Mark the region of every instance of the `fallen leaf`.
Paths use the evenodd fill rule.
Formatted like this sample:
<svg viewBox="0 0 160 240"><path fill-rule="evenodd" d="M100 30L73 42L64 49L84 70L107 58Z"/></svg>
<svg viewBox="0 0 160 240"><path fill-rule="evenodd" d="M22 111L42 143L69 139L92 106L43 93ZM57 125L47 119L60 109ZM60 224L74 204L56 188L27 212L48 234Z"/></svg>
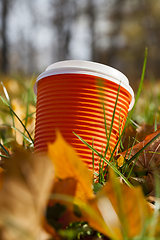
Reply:
<svg viewBox="0 0 160 240"><path fill-rule="evenodd" d="M55 168L55 177L59 179L63 179L72 178L76 180L77 182L77 186L75 194L75 197L85 202L90 198L93 198L94 196L92 188L93 179L93 175L90 170L88 170L81 159L77 154L75 150L66 142L59 131L57 131L56 134L56 139L54 143L49 143L48 148L48 154L49 156L52 160L54 164Z"/></svg>
<svg viewBox="0 0 160 240"><path fill-rule="evenodd" d="M125 235L129 238L133 237L138 236L143 228L145 221L151 217L152 211L144 197L144 196L140 187L130 188L126 184L121 184L115 175L112 169L110 172L110 176L109 180L96 196L97 197L89 201L91 207L97 212L99 212L106 225L103 229L102 224L94 219L90 218L88 220L90 226L96 229L102 233L108 236L118 240L124 239Z"/></svg>
<svg viewBox="0 0 160 240"><path fill-rule="evenodd" d="M140 142L144 140L147 136L155 132L154 128L156 127L153 125L148 124L144 123L143 124L143 125L136 129L137 134L137 138L136 139ZM158 124L157 125L158 128L160 125Z"/></svg>
<svg viewBox="0 0 160 240"><path fill-rule="evenodd" d="M146 187L145 194L148 195L154 195L155 189L155 177L153 176L157 175L159 179L160 175L160 137L159 137L150 144L150 145L145 148L138 157L138 159L133 160L133 164L136 160L135 166L133 170L133 172L142 173L144 172L145 181L146 183ZM126 160L130 154L130 158L132 157L154 138L156 136L160 133L160 126L157 131L149 135L141 142L135 145L132 149L128 149L127 153L125 152L121 153L122 155L126 157Z"/></svg>
<svg viewBox="0 0 160 240"><path fill-rule="evenodd" d="M48 198L54 175L53 174L53 164L47 156L36 156L32 153L30 153L19 148L15 152L13 156L4 162L4 175L2 185L0 192L0 227L1 239L6 240L10 240L14 239L19 240L21 239L26 240L36 239L39 235L41 230L41 220Z"/></svg>
<svg viewBox="0 0 160 240"><path fill-rule="evenodd" d="M136 128L132 125L134 124L129 124L126 129L122 139L123 145L123 146L125 150L131 147L132 145L142 141L149 135L153 133L154 131L155 126L153 125L148 124L144 123L142 123L144 124L135 129ZM157 124L157 127L159 127L159 124ZM136 138L136 142L135 140Z"/></svg>

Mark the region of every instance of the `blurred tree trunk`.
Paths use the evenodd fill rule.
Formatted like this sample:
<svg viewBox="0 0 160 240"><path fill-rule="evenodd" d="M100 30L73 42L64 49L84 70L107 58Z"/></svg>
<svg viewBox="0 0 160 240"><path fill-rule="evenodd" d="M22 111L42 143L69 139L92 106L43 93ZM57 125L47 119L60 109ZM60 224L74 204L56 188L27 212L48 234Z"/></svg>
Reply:
<svg viewBox="0 0 160 240"><path fill-rule="evenodd" d="M2 41L1 52L1 70L3 73L7 73L9 67L8 54L8 45L7 28L8 19L9 7L9 0L1 0L1 7L2 11L1 16L1 37Z"/></svg>
<svg viewBox="0 0 160 240"><path fill-rule="evenodd" d="M53 8L53 12L52 23L54 27L55 30L56 28L57 40L57 57L58 61L63 60L65 60L69 58L70 50L69 50L71 38L72 36L72 25L74 21L76 14L76 1L74 0L67 0L69 1L63 0L53 0L55 1L50 3L52 3L51 7Z"/></svg>
<svg viewBox="0 0 160 240"><path fill-rule="evenodd" d="M127 2L124 0L115 0L114 6L110 14L110 18L112 27L111 29L112 29L109 36L110 38L110 46L108 50L107 49L106 60L107 64L111 65L111 66L117 62L117 58L119 49L121 48L120 37L121 31L121 27L123 23L123 20L122 22L124 15L123 10L125 2Z"/></svg>
<svg viewBox="0 0 160 240"><path fill-rule="evenodd" d="M96 18L95 5L93 0L88 0L87 12L89 19L89 29L91 37L91 60L93 61L97 61L96 48L96 39L95 28Z"/></svg>

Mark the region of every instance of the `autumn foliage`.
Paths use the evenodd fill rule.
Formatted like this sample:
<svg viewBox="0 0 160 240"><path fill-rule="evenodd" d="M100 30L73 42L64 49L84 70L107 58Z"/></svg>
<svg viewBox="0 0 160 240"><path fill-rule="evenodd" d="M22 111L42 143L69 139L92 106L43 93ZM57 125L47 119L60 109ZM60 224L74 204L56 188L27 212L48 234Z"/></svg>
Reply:
<svg viewBox="0 0 160 240"><path fill-rule="evenodd" d="M91 229L98 232L111 239L119 240L124 239L129 239L141 235L146 225L146 234L150 234L152 226L152 220L154 217L154 206L149 203L144 195L141 186L131 188L125 184L116 175L112 169L109 169L109 178L103 187L95 194L93 191L93 173L84 164L75 151L63 138L60 132L57 130L57 137L55 142L48 145L48 156L36 154L26 151L20 147L15 149L10 158L4 159L0 174L1 187L0 194L0 229L1 239L21 239L20 235L25 239L47 239L47 235L51 239L62 239L60 232L70 226L71 223L81 223L86 222ZM147 172L145 179L148 185L148 177L154 175L154 166L158 170L158 154L159 138L158 138L138 156L135 166L144 170ZM143 141L132 148L131 157L150 140L160 132L160 130L150 135ZM156 217L157 224L152 236L159 234L159 213ZM128 154L122 153L127 158ZM152 160L154 164L152 168Z"/></svg>

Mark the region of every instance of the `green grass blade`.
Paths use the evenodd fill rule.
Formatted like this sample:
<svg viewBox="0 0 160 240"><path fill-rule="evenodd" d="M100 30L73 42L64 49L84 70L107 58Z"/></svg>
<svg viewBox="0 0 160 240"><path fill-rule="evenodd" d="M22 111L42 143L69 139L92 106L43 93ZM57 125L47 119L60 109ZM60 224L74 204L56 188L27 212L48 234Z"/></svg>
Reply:
<svg viewBox="0 0 160 240"><path fill-rule="evenodd" d="M149 153L156 154L160 155L160 152L150 151L147 152Z"/></svg>
<svg viewBox="0 0 160 240"><path fill-rule="evenodd" d="M128 147L126 151L125 150L126 154L125 152L125 157L124 157L125 159L128 153L129 148L130 149L128 157L128 160L130 158L132 151L133 148L135 144L137 135L139 133L136 133L136 135L132 144L131 148ZM126 164L128 164L127 162Z"/></svg>
<svg viewBox="0 0 160 240"><path fill-rule="evenodd" d="M31 82L29 88L27 92L27 100L26 111L25 124L26 127L28 119L30 117L29 110L29 106L31 102L32 96L33 88L32 84L33 86L33 81L35 76L35 72L32 77Z"/></svg>
<svg viewBox="0 0 160 240"><path fill-rule="evenodd" d="M30 86L31 92L30 90L32 100L34 103L35 105L37 101L37 97L35 93L34 92L33 87L35 83L35 81L36 71L35 71L32 76L31 81L31 85Z"/></svg>
<svg viewBox="0 0 160 240"><path fill-rule="evenodd" d="M109 150L111 155L110 160L111 162L114 152L111 152L111 149L109 143L111 135L112 129L113 126L115 113L118 100L118 98L120 90L120 84L119 86L116 98L114 109L113 113L110 127L109 131L109 135L108 137L107 128L106 120L105 107L104 102L102 102L103 108L104 121L105 125L105 130L107 141L106 149L105 150L104 157L106 157L106 155L109 148ZM103 177L104 177L107 171L107 167L106 167L103 173ZM103 161L103 165L104 167L104 163Z"/></svg>
<svg viewBox="0 0 160 240"><path fill-rule="evenodd" d="M11 103L9 95L6 88L3 83L2 81L1 83L3 90L4 93L7 100L9 104Z"/></svg>
<svg viewBox="0 0 160 240"><path fill-rule="evenodd" d="M0 154L0 157L7 158L9 158L9 156L4 155Z"/></svg>
<svg viewBox="0 0 160 240"><path fill-rule="evenodd" d="M104 156L106 156L109 146L109 143L110 139L113 126L115 114L118 101L118 100L120 89L121 86L119 85L117 94L114 108L112 118L110 127L109 131L109 135L107 139L107 146L106 147ZM105 107L103 107L104 111L104 115L105 113ZM107 136L107 131L106 134ZM111 149L110 152L111 154Z"/></svg>
<svg viewBox="0 0 160 240"><path fill-rule="evenodd" d="M11 128L19 132L23 137L25 139L30 143L33 143L30 138L29 139L26 135L25 137L25 134L15 127L11 126L10 125Z"/></svg>
<svg viewBox="0 0 160 240"><path fill-rule="evenodd" d="M136 129L140 127L136 122L131 119L130 120L130 121L133 127Z"/></svg>
<svg viewBox="0 0 160 240"><path fill-rule="evenodd" d="M11 107L0 95L0 98L9 108L15 116L19 121L27 133L29 137L29 138L32 142L34 145L34 140L32 138L30 134L21 120Z"/></svg>
<svg viewBox="0 0 160 240"><path fill-rule="evenodd" d="M99 153L96 149L92 148L92 146L91 146L84 140L78 135L77 134L73 132L84 144L95 153L102 159L103 159L103 161L107 163L114 171L116 173L121 177L122 177L122 178L126 183L129 187L133 187L132 185L124 176L117 168L114 163L109 161L104 157L103 156L103 155Z"/></svg>
<svg viewBox="0 0 160 240"><path fill-rule="evenodd" d="M4 102L3 103L9 107L10 106L8 102L1 96L0 95L0 99Z"/></svg>
<svg viewBox="0 0 160 240"><path fill-rule="evenodd" d="M121 124L120 123L120 118L121 110L120 108L119 119L119 137L121 135L123 123L124 123L124 118ZM121 137L120 139L120 145L121 149L124 149Z"/></svg>
<svg viewBox="0 0 160 240"><path fill-rule="evenodd" d="M29 115L29 106L31 102L31 89L32 91L31 87L32 89L32 85L31 83L27 93L27 99L26 110L26 114L24 126L25 126L23 134L24 133L25 134L28 121ZM23 139L23 143L25 146L25 140L26 138Z"/></svg>
<svg viewBox="0 0 160 240"><path fill-rule="evenodd" d="M155 117L154 126L154 131L157 131L157 116Z"/></svg>
<svg viewBox="0 0 160 240"><path fill-rule="evenodd" d="M128 180L132 172L137 160L136 160L132 166L129 173L127 177ZM132 152L132 150L133 148L136 140L136 136L135 138L130 151L129 154L129 160ZM127 164L129 164L128 161ZM137 157L137 159L138 159L138 158Z"/></svg>
<svg viewBox="0 0 160 240"><path fill-rule="evenodd" d="M30 114L27 114L29 115L21 120L24 121L25 121L27 117L28 118L29 118L33 116L36 112L36 111Z"/></svg>
<svg viewBox="0 0 160 240"><path fill-rule="evenodd" d="M110 140L112 129L114 121L115 114L118 101L119 94L121 85L119 85L117 94L114 108L113 112L112 119L109 131L109 140ZM121 83L120 82L120 84L121 84Z"/></svg>
<svg viewBox="0 0 160 240"><path fill-rule="evenodd" d="M105 110L104 102L102 102L103 108L104 121L105 125L105 130L107 142L107 144L105 149L104 156L105 157L108 150L108 147L111 154L111 151L109 143L109 137L107 131L106 117Z"/></svg>
<svg viewBox="0 0 160 240"><path fill-rule="evenodd" d="M30 96L30 89L28 90L27 99L26 112L25 123L24 124L26 128L28 120L29 110ZM25 133L25 128L24 131Z"/></svg>
<svg viewBox="0 0 160 240"><path fill-rule="evenodd" d="M11 108L11 103L9 95L6 88L3 83L2 81L1 83L3 90L4 93L7 100L7 102L4 100L3 102L7 105L6 103L8 103L8 104ZM14 115L13 114L11 110L10 111L12 119L13 126L15 127ZM2 100L2 97L1 98Z"/></svg>
<svg viewBox="0 0 160 240"><path fill-rule="evenodd" d="M25 135L25 134L15 127L12 126L7 124L3 124L3 126L7 126L19 132L23 137L24 138L30 143L32 143L32 141L26 136Z"/></svg>
<svg viewBox="0 0 160 240"><path fill-rule="evenodd" d="M8 157L10 157L10 154L9 153L1 143L0 142L0 146L4 152L5 152Z"/></svg>

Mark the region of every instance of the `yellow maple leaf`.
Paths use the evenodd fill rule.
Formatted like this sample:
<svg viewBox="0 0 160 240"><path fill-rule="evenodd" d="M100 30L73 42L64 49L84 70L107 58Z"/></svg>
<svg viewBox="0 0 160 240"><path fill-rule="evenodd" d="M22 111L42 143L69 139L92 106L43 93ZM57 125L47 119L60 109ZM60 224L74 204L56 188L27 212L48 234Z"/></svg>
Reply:
<svg viewBox="0 0 160 240"><path fill-rule="evenodd" d="M80 157L77 154L73 147L70 146L65 140L61 134L57 129L56 135L56 139L54 143L49 143L48 146L48 154L49 156L52 160L54 164L55 168L55 176L60 179L74 178L77 182L77 187L75 195L76 197L85 202L89 199L94 197L93 190L92 192L93 175L91 171L87 169Z"/></svg>

